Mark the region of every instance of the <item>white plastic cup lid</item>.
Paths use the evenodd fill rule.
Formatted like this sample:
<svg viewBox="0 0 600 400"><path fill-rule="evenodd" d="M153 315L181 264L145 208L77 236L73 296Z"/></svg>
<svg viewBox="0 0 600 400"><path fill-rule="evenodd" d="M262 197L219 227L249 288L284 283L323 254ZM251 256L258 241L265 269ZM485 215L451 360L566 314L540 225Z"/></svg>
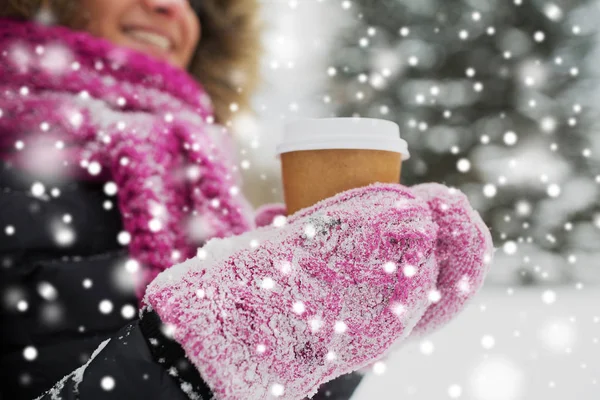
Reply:
<svg viewBox="0 0 600 400"><path fill-rule="evenodd" d="M368 118L321 118L317 119L300 119L286 124L284 131L283 141L276 147L277 155L295 151L334 149L355 149L388 151L401 153L404 161L410 158L407 142L401 138L399 126L395 123L387 120Z"/></svg>

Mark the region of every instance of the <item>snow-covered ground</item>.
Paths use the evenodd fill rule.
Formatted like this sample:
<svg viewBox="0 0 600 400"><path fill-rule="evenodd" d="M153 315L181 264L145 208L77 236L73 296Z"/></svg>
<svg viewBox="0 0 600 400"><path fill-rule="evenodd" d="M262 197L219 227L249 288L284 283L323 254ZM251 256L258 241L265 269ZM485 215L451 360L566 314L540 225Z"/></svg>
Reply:
<svg viewBox="0 0 600 400"><path fill-rule="evenodd" d="M484 287L462 314L441 330L420 341L408 343L383 364L374 366L380 374L370 372L351 400L435 400L452 399L475 400L593 400L600 399L600 286L586 286L582 288L558 287L518 288L511 291L500 287Z"/></svg>

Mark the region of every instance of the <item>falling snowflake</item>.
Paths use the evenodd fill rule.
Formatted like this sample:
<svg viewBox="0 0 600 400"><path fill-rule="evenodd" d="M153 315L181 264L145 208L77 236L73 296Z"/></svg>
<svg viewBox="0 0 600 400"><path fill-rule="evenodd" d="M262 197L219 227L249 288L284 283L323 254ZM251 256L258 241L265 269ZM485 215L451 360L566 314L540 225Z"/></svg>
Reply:
<svg viewBox="0 0 600 400"><path fill-rule="evenodd" d="M23 300L19 300L17 303L17 310L21 312L26 312L29 306L27 301Z"/></svg>
<svg viewBox="0 0 600 400"><path fill-rule="evenodd" d="M454 385L449 386L448 391L447 390L448 395L451 399L455 399L459 398L462 394L462 390L461 386L457 384L452 384Z"/></svg>
<svg viewBox="0 0 600 400"><path fill-rule="evenodd" d="M555 302L557 297L555 292L552 290L547 290L543 292L542 296L542 300L544 303L549 305L554 303Z"/></svg>
<svg viewBox="0 0 600 400"><path fill-rule="evenodd" d="M471 283L468 276L463 276L459 282L458 281L457 287L460 293L464 295L466 295L470 293L472 288Z"/></svg>
<svg viewBox="0 0 600 400"><path fill-rule="evenodd" d="M133 305L126 304L128 305L124 305L121 309L121 314L124 319L130 319L134 318L136 311L135 307L131 306Z"/></svg>
<svg viewBox="0 0 600 400"><path fill-rule="evenodd" d="M402 304L398 303L393 305L392 305L391 309L392 311L395 315L400 316L406 311L406 307Z"/></svg>
<svg viewBox="0 0 600 400"><path fill-rule="evenodd" d="M495 197L497 193L497 189L495 185L493 184L485 184L483 188L483 195L489 198Z"/></svg>
<svg viewBox="0 0 600 400"><path fill-rule="evenodd" d="M307 238L311 239L315 237L316 233L316 229L314 225L312 224L307 224L304 229L304 232Z"/></svg>
<svg viewBox="0 0 600 400"><path fill-rule="evenodd" d="M32 185L31 190L31 192L33 196L38 197L40 197L44 195L45 191L45 186L40 182L36 182Z"/></svg>
<svg viewBox="0 0 600 400"><path fill-rule="evenodd" d="M36 359L38 355L38 352L36 348L32 346L27 346L23 351L23 357L28 361L32 361Z"/></svg>
<svg viewBox="0 0 600 400"><path fill-rule="evenodd" d="M70 246L74 243L76 239L76 235L73 229L67 226L60 224L54 224L52 229L53 231L53 235L55 243L61 247L66 247Z"/></svg>
<svg viewBox="0 0 600 400"><path fill-rule="evenodd" d="M277 215L273 220L273 226L278 227L283 227L287 222L287 217L282 215Z"/></svg>
<svg viewBox="0 0 600 400"><path fill-rule="evenodd" d="M483 348L488 350L492 349L495 345L495 340L493 336L489 335L484 335L481 340L481 344Z"/></svg>
<svg viewBox="0 0 600 400"><path fill-rule="evenodd" d="M48 301L52 301L56 300L58 296L58 292L54 286L48 282L40 282L37 287L38 294L43 298Z"/></svg>
<svg viewBox="0 0 600 400"><path fill-rule="evenodd" d="M544 32L540 31L536 31L534 34L534 40L537 42L542 42L545 40L545 36Z"/></svg>
<svg viewBox="0 0 600 400"><path fill-rule="evenodd" d="M73 54L67 47L58 45L53 45L45 48L41 56L40 63L40 67L46 72L55 75L61 75L67 72L72 63Z"/></svg>
<svg viewBox="0 0 600 400"><path fill-rule="evenodd" d="M395 272L397 268L396 264L393 262L388 262L383 265L383 268L386 273L391 274Z"/></svg>
<svg viewBox="0 0 600 400"><path fill-rule="evenodd" d="M438 290L433 290L429 292L428 297L429 301L433 303L436 303L440 301L442 296L441 297L441 292Z"/></svg>
<svg viewBox="0 0 600 400"><path fill-rule="evenodd" d="M113 196L117 194L118 188L115 182L107 182L104 186L104 193L108 196Z"/></svg>
<svg viewBox="0 0 600 400"><path fill-rule="evenodd" d="M563 16L563 12L561 8L557 5L553 3L546 3L544 6L544 12L549 19L553 21L559 21Z"/></svg>
<svg viewBox="0 0 600 400"><path fill-rule="evenodd" d="M513 241L508 241L504 243L503 247L503 251L507 254L511 255L516 253L518 248L517 244Z"/></svg>
<svg viewBox="0 0 600 400"><path fill-rule="evenodd" d="M208 255L205 249L201 248L200 247L197 251L197 256L199 260L204 260L206 259Z"/></svg>
<svg viewBox="0 0 600 400"><path fill-rule="evenodd" d="M319 318L314 318L310 320L310 322L311 332L315 333L316 332L323 326L323 321Z"/></svg>
<svg viewBox="0 0 600 400"><path fill-rule="evenodd" d="M387 368L386 364L380 360L373 365L373 371L376 375L380 375L384 374Z"/></svg>
<svg viewBox="0 0 600 400"><path fill-rule="evenodd" d="M342 321L336 321L334 328L335 332L338 333L345 333L347 329L347 325Z"/></svg>
<svg viewBox="0 0 600 400"><path fill-rule="evenodd" d="M458 160L457 165L457 170L460 172L464 173L468 172L471 168L471 163L468 159L464 158L462 158Z"/></svg>
<svg viewBox="0 0 600 400"><path fill-rule="evenodd" d="M425 340L421 342L419 347L422 354L426 355L430 355L433 353L434 349L434 343L429 340Z"/></svg>
<svg viewBox="0 0 600 400"><path fill-rule="evenodd" d="M263 280L261 283L261 287L265 289L270 290L274 288L275 284L274 280L272 278L268 277L264 279Z"/></svg>
<svg viewBox="0 0 600 400"><path fill-rule="evenodd" d="M99 309L102 314L109 314L112 312L113 308L113 303L109 300L105 300L107 299L103 300L99 303Z"/></svg>
<svg viewBox="0 0 600 400"><path fill-rule="evenodd" d="M140 265L138 261L133 259L130 259L125 262L125 269L128 273L133 274L137 273L140 269Z"/></svg>
<svg viewBox="0 0 600 400"><path fill-rule="evenodd" d="M298 314L302 314L304 313L306 309L304 303L299 301L293 304L293 309L294 313Z"/></svg>
<svg viewBox="0 0 600 400"><path fill-rule="evenodd" d="M505 133L503 139L505 144L509 146L512 146L516 144L518 139L518 137L516 133L512 131L509 131Z"/></svg>
<svg viewBox="0 0 600 400"><path fill-rule="evenodd" d="M129 244L131 240L131 236L129 232L125 231L123 231L118 234L117 239L118 243L124 246L125 246Z"/></svg>
<svg viewBox="0 0 600 400"><path fill-rule="evenodd" d="M153 219L149 221L148 225L150 230L155 233L161 230L162 228L162 222L159 220L157 219Z"/></svg>
<svg viewBox="0 0 600 400"><path fill-rule="evenodd" d="M99 175L102 169L101 164L96 161L94 161L89 164L88 169L89 174L94 176Z"/></svg>
<svg viewBox="0 0 600 400"><path fill-rule="evenodd" d="M176 330L178 328L173 324L167 323L161 325L161 331L165 336L169 338L173 338Z"/></svg>
<svg viewBox="0 0 600 400"><path fill-rule="evenodd" d="M106 391L111 391L114 389L115 385L115 381L113 377L111 376L106 376L102 378L100 384L102 389Z"/></svg>
<svg viewBox="0 0 600 400"><path fill-rule="evenodd" d="M271 388L271 393L276 397L280 397L284 394L285 390L284 386L280 384L274 384Z"/></svg>

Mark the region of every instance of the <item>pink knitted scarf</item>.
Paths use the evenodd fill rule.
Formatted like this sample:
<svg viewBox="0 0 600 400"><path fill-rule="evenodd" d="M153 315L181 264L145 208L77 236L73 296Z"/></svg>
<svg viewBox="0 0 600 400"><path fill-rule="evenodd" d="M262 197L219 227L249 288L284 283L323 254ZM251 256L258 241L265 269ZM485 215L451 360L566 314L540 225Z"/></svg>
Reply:
<svg viewBox="0 0 600 400"><path fill-rule="evenodd" d="M82 179L116 183L118 205L128 240L130 256L142 266L138 282L138 295L142 296L146 286L158 273L174 264L196 255L197 250L207 239L242 233L254 227L249 204L240 193L229 133L215 124L210 99L204 90L183 71L139 53L112 45L107 41L61 27L48 27L29 22L0 19L0 158L46 179Z"/></svg>

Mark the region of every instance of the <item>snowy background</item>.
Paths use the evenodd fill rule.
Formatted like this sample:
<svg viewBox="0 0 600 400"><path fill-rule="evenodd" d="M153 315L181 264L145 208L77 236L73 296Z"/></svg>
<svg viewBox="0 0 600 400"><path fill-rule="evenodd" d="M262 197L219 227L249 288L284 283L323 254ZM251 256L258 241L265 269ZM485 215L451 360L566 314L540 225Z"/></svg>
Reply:
<svg viewBox="0 0 600 400"><path fill-rule="evenodd" d="M556 98L564 100L564 110L552 103L552 113L526 114L538 120L542 141L527 142L527 134L533 138L537 132L520 126L516 134L498 133L499 147L474 146L469 153L447 142L447 149L434 149L440 157L455 156L451 171L422 175L422 179L453 181L454 175L477 171L479 180L460 187L468 193L475 207L492 219L496 251L495 263L482 291L475 297L466 311L442 330L419 342L409 343L389 359L375 365L355 395L353 400L443 399L504 400L533 399L600 399L600 232L598 160L600 137L595 127L598 120L591 105L598 93L593 74L585 75L586 68L592 72L598 58L597 36L590 28L600 9L600 3L581 1L487 0L445 1L446 6L462 8L467 25L482 20L505 7L507 11L494 16L496 28L513 23L510 8L535 4L550 21L563 24L553 32L553 25L511 27L511 40L498 41L511 46L519 43L518 30L531 33L530 53L534 53L536 43L546 43L545 57L565 70L565 74L580 79L586 90L576 88L563 96L551 95L548 87L539 86L536 93L525 91L522 96L538 96L514 108L546 104ZM437 0L352 1L344 0L263 0L264 14L268 29L265 35L264 86L255 100L257 116L241 115L236 122L246 193L255 205L282 200L278 163L274 148L281 136L284 120L300 117L318 117L358 111L368 115L371 103L334 99L336 80L342 75L334 65L338 62L340 37L354 31L368 39L357 46L376 41L376 30L357 17L361 8L376 14L377 8L399 2L424 16L436 7ZM427 143L453 136L445 130L428 129L426 120L400 126L411 147L428 152ZM535 157L526 171L505 175L500 172L507 169L498 153L488 149L506 151L520 151ZM569 46L556 39L562 31L565 35L587 34L593 46L577 58L578 47ZM529 198L515 196L528 188L509 181L528 172L543 189ZM535 69L524 75L523 87L535 86L531 80L538 77ZM558 141L564 149L576 142L582 146L566 154L555 152ZM365 79L372 87L356 92L361 101L374 87L372 74ZM394 118L378 106L379 117L404 122L403 114ZM476 91L493 86L493 78L482 86L470 81ZM466 40L475 31L469 27L457 37ZM408 173L419 171L418 156L414 164L407 166ZM401 31L402 22L381 21ZM555 53L574 49L564 60ZM493 131L493 125L477 125L478 129ZM340 83L346 87L356 84L349 79ZM374 90L372 104L381 99ZM566 133L576 125L581 131ZM526 180L521 183L532 187L536 184ZM583 124L585 114L593 115ZM498 161L484 164L486 158Z"/></svg>

